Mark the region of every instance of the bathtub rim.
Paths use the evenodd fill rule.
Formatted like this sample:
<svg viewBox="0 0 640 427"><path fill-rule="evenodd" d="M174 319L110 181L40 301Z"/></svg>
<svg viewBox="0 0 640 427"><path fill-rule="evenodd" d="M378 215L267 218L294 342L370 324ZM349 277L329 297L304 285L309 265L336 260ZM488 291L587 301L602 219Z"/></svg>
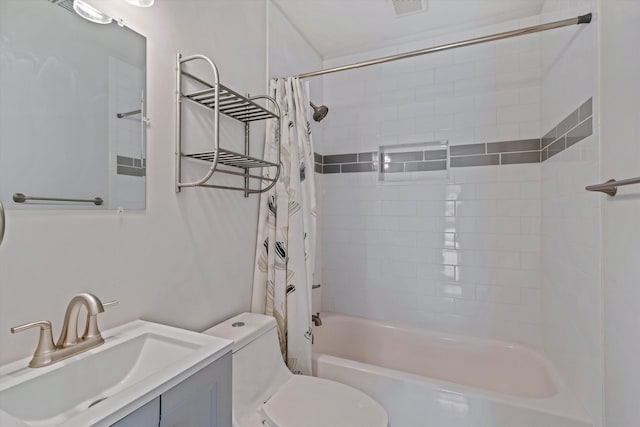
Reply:
<svg viewBox="0 0 640 427"><path fill-rule="evenodd" d="M316 377L319 362L329 363L341 367L390 378L395 378L416 383L426 383L443 391L480 397L530 410L539 411L581 422L593 423L592 417L571 391L548 358L535 349L521 344L489 338L483 338L432 330L395 322L391 322L332 312L320 312L321 320L337 318L355 319L359 321L376 324L385 328L402 329L424 335L454 342L490 344L523 352L540 361L546 369L556 389L556 393L548 397L526 397L502 393L468 385L370 364L318 352L314 349L312 355L312 372Z"/></svg>

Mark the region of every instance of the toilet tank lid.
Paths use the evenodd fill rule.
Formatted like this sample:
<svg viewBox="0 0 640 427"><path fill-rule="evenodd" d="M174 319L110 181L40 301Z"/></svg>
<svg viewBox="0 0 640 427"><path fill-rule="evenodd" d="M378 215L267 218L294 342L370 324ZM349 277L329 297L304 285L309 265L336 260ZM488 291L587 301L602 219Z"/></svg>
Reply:
<svg viewBox="0 0 640 427"><path fill-rule="evenodd" d="M232 351L234 353L271 329L276 328L276 322L274 317L253 313L241 313L203 332L208 335L233 340Z"/></svg>

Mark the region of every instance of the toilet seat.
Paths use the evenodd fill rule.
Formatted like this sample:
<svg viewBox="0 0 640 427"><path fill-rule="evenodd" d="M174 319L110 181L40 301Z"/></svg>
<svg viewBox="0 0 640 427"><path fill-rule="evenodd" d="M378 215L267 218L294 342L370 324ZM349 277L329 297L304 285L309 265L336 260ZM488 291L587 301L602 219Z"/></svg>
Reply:
<svg viewBox="0 0 640 427"><path fill-rule="evenodd" d="M295 375L282 385L260 409L261 414L267 425L274 427L388 427L388 417L386 412L379 403L365 394L349 386L320 378L299 375Z"/></svg>

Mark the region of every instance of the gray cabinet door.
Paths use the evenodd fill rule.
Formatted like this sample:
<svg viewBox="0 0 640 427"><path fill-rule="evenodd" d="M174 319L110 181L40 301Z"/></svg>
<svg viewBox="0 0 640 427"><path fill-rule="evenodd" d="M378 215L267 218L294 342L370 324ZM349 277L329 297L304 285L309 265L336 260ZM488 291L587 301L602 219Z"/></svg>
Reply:
<svg viewBox="0 0 640 427"><path fill-rule="evenodd" d="M110 427L159 427L160 405L160 396L130 414L114 424Z"/></svg>
<svg viewBox="0 0 640 427"><path fill-rule="evenodd" d="M232 401L232 369L231 352L218 359L210 365L197 372L161 396L160 427L232 427Z"/></svg>

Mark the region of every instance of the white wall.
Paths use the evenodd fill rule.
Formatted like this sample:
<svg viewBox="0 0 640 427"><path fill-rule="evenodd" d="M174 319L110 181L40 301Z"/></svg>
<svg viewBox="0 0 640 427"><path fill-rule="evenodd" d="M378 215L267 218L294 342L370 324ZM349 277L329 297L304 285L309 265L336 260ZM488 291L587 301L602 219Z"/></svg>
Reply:
<svg viewBox="0 0 640 427"><path fill-rule="evenodd" d="M551 31L542 35L541 41L542 61L542 131L544 135L588 99L593 96L593 135L544 162L542 166L542 239L544 346L546 352L591 415L596 426L602 426L602 293L600 256L601 234L601 198L585 191L584 187L599 180L600 156L598 110L598 18L595 1L567 1L547 0L542 15L543 21L553 21L592 12L594 17L592 24Z"/></svg>
<svg viewBox="0 0 640 427"><path fill-rule="evenodd" d="M601 241L600 223L601 217L601 198L585 191L585 186L599 181L598 64L597 32L598 27L595 1L572 1L547 0L541 17L545 22L567 18L594 11L594 19L591 24L556 30L542 34L541 42L542 62L542 131L544 135L588 99L593 96L593 135L544 162L542 166L542 212L543 320L544 349L592 417L596 426L602 425L602 297L600 257Z"/></svg>
<svg viewBox="0 0 640 427"><path fill-rule="evenodd" d="M640 227L637 222L640 217L640 186L620 187L616 198L598 195L604 205L603 240L605 318L605 379L606 423L607 427L624 427L637 425L640 418L640 407L637 400L640 395L640 370L637 365L640 358L640 263ZM602 179L606 180L612 178L621 179L640 176L640 80L640 51L638 47L640 40L640 2L633 0L601 0L600 4L601 16L601 91Z"/></svg>
<svg viewBox="0 0 640 427"><path fill-rule="evenodd" d="M93 292L103 300L118 299L120 304L101 315L100 325L106 328L134 319L141 318L193 329L202 329L249 307L257 222L257 197L246 199L240 193L209 189L185 189L180 195L174 192L175 54L203 53L211 56L219 66L223 83L241 92L265 93L265 39L266 29L265 2L252 0L184 1L160 1L148 9L137 8L122 1L94 1L89 2L114 16L124 18L126 24L147 37L148 107L151 124L148 133L147 210L139 213L116 213L8 211L5 241L0 248L0 364L31 354L38 339L35 331L11 336L9 326L41 319L50 319L54 324L54 333L58 333L67 303L73 294L84 291Z"/></svg>
<svg viewBox="0 0 640 427"><path fill-rule="evenodd" d="M540 164L454 168L447 180L429 180L390 185L378 185L375 173L324 175L323 239L324 275L323 309L469 334L506 339L540 345ZM324 99L331 111L324 124L324 142L319 152L329 154L375 151L381 145L446 139L453 145L523 139L540 137L540 85L539 37L532 35L324 76ZM327 61L324 66L334 66L536 24L538 18L531 18Z"/></svg>

